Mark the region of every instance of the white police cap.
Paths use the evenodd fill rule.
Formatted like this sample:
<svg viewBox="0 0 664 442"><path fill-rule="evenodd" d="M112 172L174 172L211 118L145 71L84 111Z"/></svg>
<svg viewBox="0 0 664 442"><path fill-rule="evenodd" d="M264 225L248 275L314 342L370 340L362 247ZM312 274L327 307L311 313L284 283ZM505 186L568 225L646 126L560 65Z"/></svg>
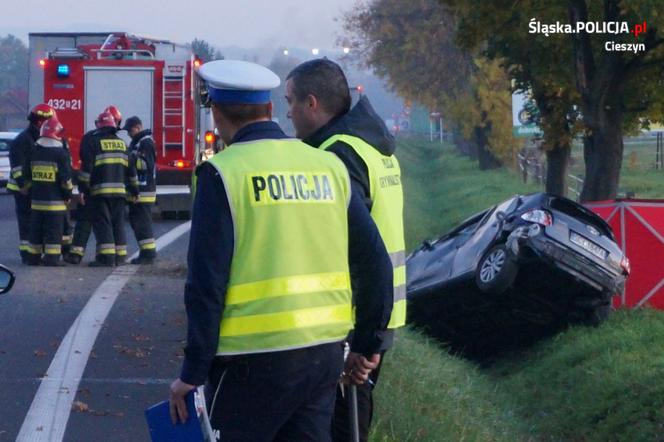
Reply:
<svg viewBox="0 0 664 442"><path fill-rule="evenodd" d="M199 74L207 83L209 97L212 102L222 104L262 104L270 102L270 91L280 85L280 79L276 74L267 68L258 64L239 60L217 60L203 64L199 70Z"/></svg>

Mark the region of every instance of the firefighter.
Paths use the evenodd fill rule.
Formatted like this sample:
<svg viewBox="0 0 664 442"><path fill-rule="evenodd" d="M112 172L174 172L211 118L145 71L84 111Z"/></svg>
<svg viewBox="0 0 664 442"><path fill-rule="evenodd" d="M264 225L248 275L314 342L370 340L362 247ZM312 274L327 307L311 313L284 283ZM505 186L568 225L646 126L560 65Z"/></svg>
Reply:
<svg viewBox="0 0 664 442"><path fill-rule="evenodd" d="M296 130L296 136L313 147L333 152L345 163L350 175L353 191L361 197L375 222L392 260L394 279L394 306L387 336L381 348L382 355L392 346L394 330L404 325L406 316L405 281L405 246L403 224L403 195L398 159L394 156L395 146L394 139L382 120L373 109L366 96L361 97L356 106L351 110L351 96L346 78L341 68L335 62L325 59L307 61L295 68L287 77L287 99L289 106L289 115ZM378 381L380 366L371 373L371 383L366 383L358 387L358 410L360 438L363 442L367 440L373 412L372 392ZM348 396L340 388L337 393L333 431L333 440L341 442L350 440L349 427ZM356 303L364 302L359 295L354 297Z"/></svg>
<svg viewBox="0 0 664 442"><path fill-rule="evenodd" d="M79 203L77 207L77 220L75 225L73 238L69 252L64 256L64 260L69 263L76 265L80 263L85 254L85 250L92 230L92 226L91 222L92 218L89 190L90 175L79 169L78 177ZM79 151L79 159L87 155L83 153L84 149L90 149L92 145L92 140L98 128L98 120L95 120L95 128L85 133L81 139Z"/></svg>
<svg viewBox="0 0 664 442"><path fill-rule="evenodd" d="M23 174L23 168L33 146L39 136L40 128L46 120L56 115L55 111L51 106L41 103L32 108L27 117L29 123L28 127L17 136L11 143L9 157L11 170L7 186L7 190L14 195L15 211L17 217L20 243L19 248L21 259L24 264L28 261L30 256L28 251L29 247L30 213L30 196L26 193L21 193L21 188L25 188L25 178Z"/></svg>
<svg viewBox="0 0 664 442"><path fill-rule="evenodd" d="M133 199L138 196L138 183L135 171L129 167L126 144L117 135L117 123L110 112L103 112L97 119L98 129L90 139L90 145L81 149L81 174L89 174L89 184L84 185L84 194L91 196L86 203L91 205L89 209L92 215L92 225L97 243L95 260L89 264L93 267L121 265L126 263L127 250L124 223L124 211L127 197Z"/></svg>
<svg viewBox="0 0 664 442"><path fill-rule="evenodd" d="M154 141L152 137L152 131L148 129L143 129L142 122L136 115L127 119L123 129L127 131L132 140L129 147L129 159L131 167L135 168L139 183L139 196L136 202L129 204L129 220L139 247L139 256L131 260L131 264L152 264L156 257L156 245L153 232L151 211L156 199L156 174L155 163L156 155Z"/></svg>
<svg viewBox="0 0 664 442"><path fill-rule="evenodd" d="M30 188L31 196L30 240L28 265L37 265L41 263L46 266L61 266L65 264L60 261L62 235L68 203L71 197L73 185L71 179L71 158L69 152L64 148L63 139L64 129L56 117L52 117L41 125L40 137L33 146L28 162L24 165L23 172L25 179L25 189Z"/></svg>
<svg viewBox="0 0 664 442"><path fill-rule="evenodd" d="M348 175L343 164L331 154L310 148L298 140L289 139L271 118L270 90L279 85L279 78L269 70L253 63L223 60L203 65L199 73L208 83L213 115L227 148L201 166L192 220L185 301L188 315L188 339L181 376L171 384L170 405L172 421L186 419L185 395L208 377L209 407L213 429L220 432L220 440L328 440L336 385L344 367L342 342L352 325L350 272L357 275L358 292L368 301L356 308L357 334L346 367L357 382L363 382L379 358L378 352L392 307L392 271L389 259L376 227L361 201L351 194Z"/></svg>

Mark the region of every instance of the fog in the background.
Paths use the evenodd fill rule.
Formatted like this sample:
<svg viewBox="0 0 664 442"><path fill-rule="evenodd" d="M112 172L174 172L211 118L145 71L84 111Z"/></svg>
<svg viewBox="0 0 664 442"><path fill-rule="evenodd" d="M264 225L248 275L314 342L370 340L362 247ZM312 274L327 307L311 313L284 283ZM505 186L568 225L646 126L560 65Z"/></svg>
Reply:
<svg viewBox="0 0 664 442"><path fill-rule="evenodd" d="M161 0L146 1L142 0L60 0L56 1L36 0L4 0L0 19L0 34L12 33L26 41L28 32L121 31L129 31L140 35L156 37L187 43L195 38L202 38L219 47L236 46L247 48L284 46L332 48L341 29L340 23L336 21L344 10L348 10L356 4L356 0L219 0Z"/></svg>

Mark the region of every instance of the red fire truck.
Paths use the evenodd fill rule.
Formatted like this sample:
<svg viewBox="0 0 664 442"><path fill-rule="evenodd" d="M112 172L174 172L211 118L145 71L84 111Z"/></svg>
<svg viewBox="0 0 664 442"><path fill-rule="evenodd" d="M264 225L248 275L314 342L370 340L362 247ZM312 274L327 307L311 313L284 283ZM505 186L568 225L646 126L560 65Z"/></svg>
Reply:
<svg viewBox="0 0 664 442"><path fill-rule="evenodd" d="M186 211L190 208L189 184L199 153L205 150L211 141L212 119L208 109L200 105L199 80L196 72L200 62L189 47L164 40L141 37L121 32L103 33L33 33L29 34L30 56L30 107L42 101L55 108L66 131L71 150L74 168L79 169L79 146L82 135L93 128L96 117L109 105L118 106L125 119L136 114L143 122L143 127L152 129L157 151L157 204L162 212ZM124 131L118 134L128 140Z"/></svg>

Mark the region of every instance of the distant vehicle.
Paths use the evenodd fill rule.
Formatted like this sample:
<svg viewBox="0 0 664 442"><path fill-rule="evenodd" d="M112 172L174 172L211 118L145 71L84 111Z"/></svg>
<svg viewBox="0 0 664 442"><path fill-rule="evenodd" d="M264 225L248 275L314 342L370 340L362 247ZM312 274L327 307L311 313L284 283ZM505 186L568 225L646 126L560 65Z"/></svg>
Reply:
<svg viewBox="0 0 664 442"><path fill-rule="evenodd" d="M210 109L205 107L200 93L206 89L197 72L201 62L188 46L165 40L142 37L127 33L104 33L76 32L72 33L29 33L30 52L29 77L29 101L31 106L41 102L47 103L56 109L59 118L66 130L72 156L73 169L79 169L79 146L82 135L95 127L94 120L109 105L117 105L125 119L136 114L143 122L144 128L152 130L156 147L157 191L157 204L162 211L188 211L191 205L189 190L192 173L200 153L210 147L205 135L214 128ZM124 132L120 131L118 135L130 141Z"/></svg>
<svg viewBox="0 0 664 442"><path fill-rule="evenodd" d="M597 324L609 316L612 296L622 292L630 268L629 261L615 241L614 234L607 223L591 211L568 199L543 193L512 198L473 216L445 235L435 240L425 242L407 258L407 293L409 305L409 319L459 350L486 354L554 332L570 323Z"/></svg>
<svg viewBox="0 0 664 442"><path fill-rule="evenodd" d="M0 265L0 294L6 293L10 291L15 281L15 277L13 273L9 269L2 265Z"/></svg>
<svg viewBox="0 0 664 442"><path fill-rule="evenodd" d="M0 187L4 188L7 184L10 174L11 170L9 158L9 150L12 140L19 134L15 132L0 132Z"/></svg>

